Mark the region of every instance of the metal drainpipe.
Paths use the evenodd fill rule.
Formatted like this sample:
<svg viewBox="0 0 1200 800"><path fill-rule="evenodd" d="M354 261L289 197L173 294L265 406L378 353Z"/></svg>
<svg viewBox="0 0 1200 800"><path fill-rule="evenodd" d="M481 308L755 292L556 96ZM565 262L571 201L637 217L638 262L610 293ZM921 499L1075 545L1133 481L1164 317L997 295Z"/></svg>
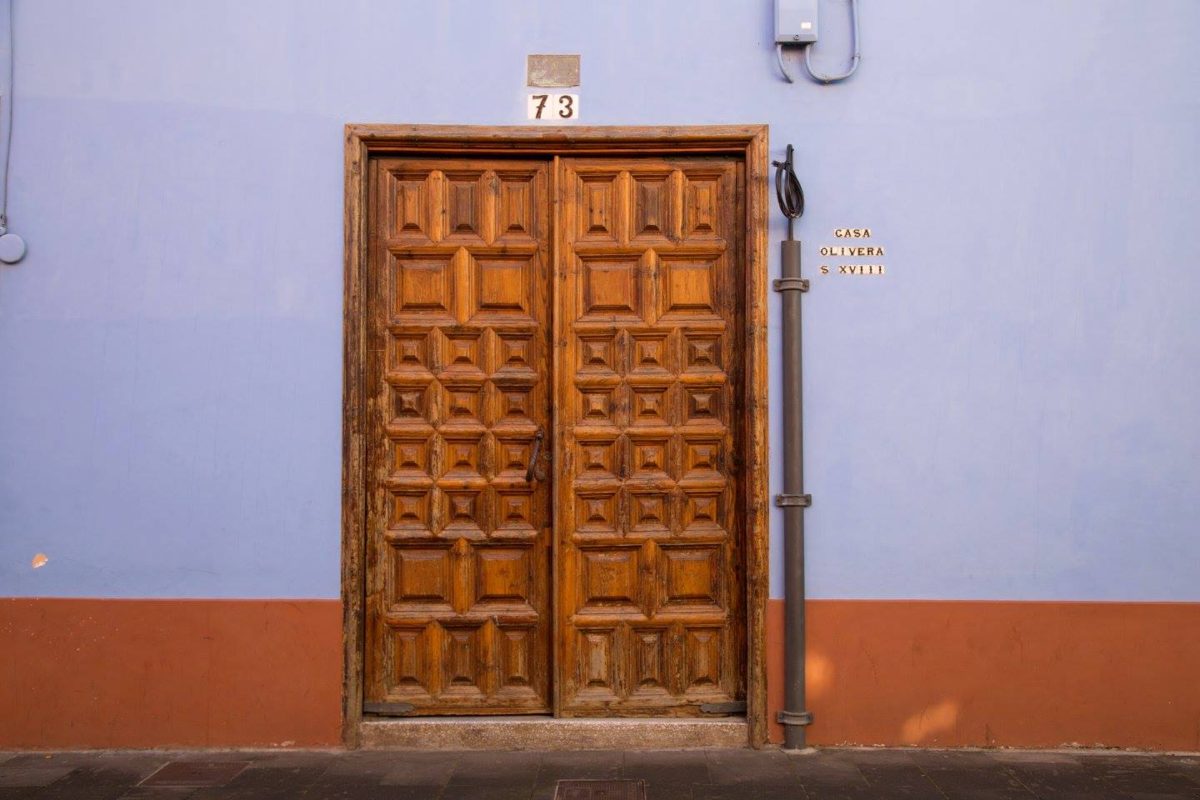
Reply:
<svg viewBox="0 0 1200 800"><path fill-rule="evenodd" d="M801 243L793 238L794 220L803 214L803 191L793 169L793 148L788 144L785 162L776 162L776 190L781 210L788 219L788 238L781 243L781 277L773 282L774 290L782 294L783 382L783 492L775 496L775 504L782 508L784 520L785 636L785 689L784 708L776 718L785 728L784 749L802 749L806 747L805 727L813 721L806 708L805 687L805 654L804 509L811 504L811 496L804 493L803 468L802 341L801 295L809 290L809 282L801 277Z"/></svg>

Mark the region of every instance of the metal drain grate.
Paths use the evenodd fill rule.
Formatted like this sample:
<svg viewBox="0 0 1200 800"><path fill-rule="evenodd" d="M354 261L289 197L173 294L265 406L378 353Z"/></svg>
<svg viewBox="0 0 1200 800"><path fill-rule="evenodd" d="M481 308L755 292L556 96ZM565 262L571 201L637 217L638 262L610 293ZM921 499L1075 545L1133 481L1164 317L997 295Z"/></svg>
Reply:
<svg viewBox="0 0 1200 800"><path fill-rule="evenodd" d="M553 800L646 800L645 782L641 780L559 780Z"/></svg>
<svg viewBox="0 0 1200 800"><path fill-rule="evenodd" d="M166 764L141 782L140 786L169 787L205 787L222 786L231 781L250 764L244 761L210 762L175 761Z"/></svg>

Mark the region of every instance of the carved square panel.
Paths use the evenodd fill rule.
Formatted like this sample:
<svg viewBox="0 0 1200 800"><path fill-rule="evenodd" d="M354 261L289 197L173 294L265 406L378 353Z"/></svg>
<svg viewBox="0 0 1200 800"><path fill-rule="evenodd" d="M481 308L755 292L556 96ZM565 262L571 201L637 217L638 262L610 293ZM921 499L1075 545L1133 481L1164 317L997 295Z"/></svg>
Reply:
<svg viewBox="0 0 1200 800"><path fill-rule="evenodd" d="M682 497L682 511L681 526L686 533L714 533L723 530L724 510L724 495L722 489L707 489L685 490Z"/></svg>
<svg viewBox="0 0 1200 800"><path fill-rule="evenodd" d="M534 418L537 410L535 404L535 387L524 385L510 385L506 384L494 386L493 393L495 406L493 420L498 424L524 423L530 425L535 425Z"/></svg>
<svg viewBox="0 0 1200 800"><path fill-rule="evenodd" d="M726 466L724 462L724 441L720 438L696 438L689 436L683 440L683 479L692 478L719 479L723 476Z"/></svg>
<svg viewBox="0 0 1200 800"><path fill-rule="evenodd" d="M658 239L669 238L675 233L672 217L672 194L669 182L670 172L654 174L636 174L632 176L632 222L631 229L633 239L652 238Z"/></svg>
<svg viewBox="0 0 1200 800"><path fill-rule="evenodd" d="M616 438L576 439L575 465L577 477L592 480L610 480L616 478L619 455Z"/></svg>
<svg viewBox="0 0 1200 800"><path fill-rule="evenodd" d="M388 695L397 694L415 696L428 696L430 689L428 682L431 673L430 654L430 639L426 625L392 628L387 632L391 643L390 676L388 690Z"/></svg>
<svg viewBox="0 0 1200 800"><path fill-rule="evenodd" d="M721 385L685 385L683 390L684 394L684 424L706 425L727 425L727 418L724 401L725 395L725 388Z"/></svg>
<svg viewBox="0 0 1200 800"><path fill-rule="evenodd" d="M597 387L579 387L578 410L577 424L583 426L612 426L617 424L616 414L615 387L607 386Z"/></svg>
<svg viewBox="0 0 1200 800"><path fill-rule="evenodd" d="M618 531L617 518L617 496L615 491L582 491L577 488L575 500L576 520L575 532L593 534L614 534Z"/></svg>
<svg viewBox="0 0 1200 800"><path fill-rule="evenodd" d="M390 493L389 500L388 526L390 530L427 531L431 530L430 503L430 493L428 489L410 489L394 490Z"/></svg>
<svg viewBox="0 0 1200 800"><path fill-rule="evenodd" d="M535 227L537 218L534 207L536 173L522 173L498 171L497 176L499 183L496 208L497 220L497 240L507 242L532 240L538 236Z"/></svg>
<svg viewBox="0 0 1200 800"><path fill-rule="evenodd" d="M391 230L394 237L425 239L431 238L429 181L427 173L413 173L393 172L389 175L393 192L392 221Z"/></svg>
<svg viewBox="0 0 1200 800"><path fill-rule="evenodd" d="M676 466L671 463L670 438L665 435L630 434L629 438L631 477L637 479L667 479Z"/></svg>
<svg viewBox="0 0 1200 800"><path fill-rule="evenodd" d="M506 255L486 256L476 255L471 260L472 301L471 306L471 321L476 323L507 321L531 322L532 296L534 283L535 257L524 255Z"/></svg>
<svg viewBox="0 0 1200 800"><path fill-rule="evenodd" d="M482 479L481 466L484 462L484 440L481 434L458 434L445 436L441 442L441 455L442 477L455 480Z"/></svg>
<svg viewBox="0 0 1200 800"><path fill-rule="evenodd" d="M435 384L394 385L390 387L392 398L392 423L429 423L433 422L431 398L434 392Z"/></svg>
<svg viewBox="0 0 1200 800"><path fill-rule="evenodd" d="M578 361L576 366L578 374L585 375L617 375L617 350L615 333L611 332L582 334L578 335L576 350Z"/></svg>
<svg viewBox="0 0 1200 800"><path fill-rule="evenodd" d="M672 374L674 367L671 355L671 338L667 332L629 332L629 347L630 363L627 372L633 376L666 376Z"/></svg>
<svg viewBox="0 0 1200 800"><path fill-rule="evenodd" d="M531 488L508 488L504 489L494 489L494 511L495 515L494 532L511 534L515 533L536 534L536 529L533 517L533 496Z"/></svg>
<svg viewBox="0 0 1200 800"><path fill-rule="evenodd" d="M716 627L690 627L685 630L684 641L684 688L686 693L712 694L721 692L722 666L722 630Z"/></svg>
<svg viewBox="0 0 1200 800"><path fill-rule="evenodd" d="M631 405L630 412L630 424L634 426L662 426L674 424L674 415L671 408L669 386L657 385L655 386L630 386Z"/></svg>
<svg viewBox="0 0 1200 800"><path fill-rule="evenodd" d="M465 378L480 381L484 378L483 343L482 331L459 330L454 332L442 331L437 335L441 335L441 371L439 377L445 380L451 380Z"/></svg>
<svg viewBox="0 0 1200 800"><path fill-rule="evenodd" d="M512 479L524 479L528 464L532 454L533 435L514 435L506 434L502 436L497 436L495 441L497 477Z"/></svg>
<svg viewBox="0 0 1200 800"><path fill-rule="evenodd" d="M678 317L720 320L719 311L716 306L717 289L716 285L717 257L709 257L662 255L660 259L659 282L659 319Z"/></svg>
<svg viewBox="0 0 1200 800"><path fill-rule="evenodd" d="M495 336L495 350L493 372L498 377L517 376L529 379L536 379L536 344L533 333L519 332L497 332Z"/></svg>
<svg viewBox="0 0 1200 800"><path fill-rule="evenodd" d="M389 371L417 375L428 375L430 367L429 335L424 333L391 334L387 338L387 362Z"/></svg>
<svg viewBox="0 0 1200 800"><path fill-rule="evenodd" d="M456 240L482 241L484 235L483 224L483 193L480 172L446 172L444 183L444 204L446 224L446 240Z"/></svg>
<svg viewBox="0 0 1200 800"><path fill-rule="evenodd" d="M455 305L455 288L450 255L443 256L392 257L391 270L391 311L393 318L415 318L425 321L452 319Z"/></svg>
<svg viewBox="0 0 1200 800"><path fill-rule="evenodd" d="M635 610L639 605L639 574L641 546L611 546L601 549L580 549L581 566L579 579L582 610L602 610L606 611L625 610Z"/></svg>
<svg viewBox="0 0 1200 800"><path fill-rule="evenodd" d="M662 534L670 531L671 525L672 499L668 492L660 491L631 491L628 496L628 506L630 521L629 530L634 533L643 534Z"/></svg>
<svg viewBox="0 0 1200 800"><path fill-rule="evenodd" d="M408 603L435 604L449 606L451 602L451 551L449 546L425 547L404 546L392 548L394 571L394 584L391 602L401 604Z"/></svg>
<svg viewBox="0 0 1200 800"><path fill-rule="evenodd" d="M393 475L411 477L428 476L431 472L431 462L430 457L431 451L429 438L425 435L421 435L410 438L392 438L388 440L391 451L391 471Z"/></svg>
<svg viewBox="0 0 1200 800"><path fill-rule="evenodd" d="M529 605L533 584L532 548L521 546L476 546L473 550L475 558L474 573L474 605L492 604L515 605Z"/></svg>
<svg viewBox="0 0 1200 800"><path fill-rule="evenodd" d="M652 628L637 626L630 630L631 693L633 696L664 695L669 692L669 636L667 629L660 627Z"/></svg>
<svg viewBox="0 0 1200 800"><path fill-rule="evenodd" d="M531 695L535 693L532 685L536 668L533 664L539 656L537 642L537 632L535 626L499 625L496 632L497 646L497 658L501 692L507 696L515 695Z"/></svg>
<svg viewBox="0 0 1200 800"><path fill-rule="evenodd" d="M474 538L483 534L482 526L485 522L482 490L462 489L447 489L440 492L442 499L443 534L449 534Z"/></svg>
<svg viewBox="0 0 1200 800"><path fill-rule="evenodd" d="M685 336L685 373L724 373L724 366L721 350L721 334L713 333L687 332Z"/></svg>
<svg viewBox="0 0 1200 800"><path fill-rule="evenodd" d="M663 545L659 548L660 605L665 608L684 606L703 606L712 609L721 607L720 589L724 579L720 544L691 546Z"/></svg>
<svg viewBox="0 0 1200 800"><path fill-rule="evenodd" d="M442 424L483 424L485 389L483 384L473 383L461 384L442 384L442 399L441 420Z"/></svg>
<svg viewBox="0 0 1200 800"><path fill-rule="evenodd" d="M721 228L719 213L720 203L720 174L687 174L684 191L683 230L684 239L701 238L717 238L725 235Z"/></svg>
<svg viewBox="0 0 1200 800"><path fill-rule="evenodd" d="M642 312L642 288L640 258L637 254L628 256L592 257L580 260L579 278L580 282L578 318L582 321L640 321Z"/></svg>
<svg viewBox="0 0 1200 800"><path fill-rule="evenodd" d="M619 177L617 173L580 175L577 186L579 202L576 206L577 224L577 232L576 237L578 241L618 241L620 237L618 226L619 222L619 194L618 183Z"/></svg>
<svg viewBox="0 0 1200 800"><path fill-rule="evenodd" d="M575 662L577 671L576 682L579 687L578 696L593 701L616 699L617 651L615 640L616 631L612 628L589 628L577 629L575 634L578 653Z"/></svg>
<svg viewBox="0 0 1200 800"><path fill-rule="evenodd" d="M486 693L486 663L482 625L448 621L443 622L441 663L443 683L441 695L450 697L477 696Z"/></svg>

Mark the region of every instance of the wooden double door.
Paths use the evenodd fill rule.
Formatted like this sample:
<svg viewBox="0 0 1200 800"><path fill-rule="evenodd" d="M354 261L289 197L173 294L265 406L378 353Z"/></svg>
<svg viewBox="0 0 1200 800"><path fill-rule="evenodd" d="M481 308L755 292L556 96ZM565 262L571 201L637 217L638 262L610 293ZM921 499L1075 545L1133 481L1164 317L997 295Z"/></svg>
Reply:
<svg viewBox="0 0 1200 800"><path fill-rule="evenodd" d="M698 716L703 705L745 698L746 633L741 438L744 225L742 161L725 157L487 159L381 158L369 161L366 358L366 563L364 698L366 712L421 715L551 713L563 716Z"/></svg>

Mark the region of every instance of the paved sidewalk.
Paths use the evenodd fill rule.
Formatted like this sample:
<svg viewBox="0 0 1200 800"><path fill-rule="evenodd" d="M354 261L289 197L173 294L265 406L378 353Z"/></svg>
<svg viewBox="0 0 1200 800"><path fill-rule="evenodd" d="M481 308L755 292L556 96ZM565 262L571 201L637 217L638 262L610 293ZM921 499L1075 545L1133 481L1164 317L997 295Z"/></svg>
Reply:
<svg viewBox="0 0 1200 800"><path fill-rule="evenodd" d="M866 798L1028 800L1032 798L1191 798L1200 800L1200 756L1170 756L1110 752L958 751L891 749L828 749L806 756L787 755L777 750L516 752L306 751L131 751L34 754L0 753L0 799L17 798L205 800L209 798L303 800L553 800L560 779L644 781L647 800L755 800L759 798ZM570 797L579 800L633 800L630 783L610 787L608 795L597 791L599 784L578 784Z"/></svg>

